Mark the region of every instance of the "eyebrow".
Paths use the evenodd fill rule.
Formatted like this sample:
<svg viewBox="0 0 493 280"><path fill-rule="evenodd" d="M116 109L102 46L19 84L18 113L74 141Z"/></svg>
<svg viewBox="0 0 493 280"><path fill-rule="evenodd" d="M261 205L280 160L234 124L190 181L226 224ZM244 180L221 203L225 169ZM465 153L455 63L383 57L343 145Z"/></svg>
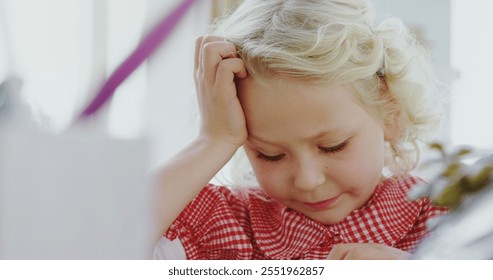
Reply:
<svg viewBox="0 0 493 280"><path fill-rule="evenodd" d="M314 135L305 137L302 138L303 141L308 141L313 139L317 139L325 136L329 134L331 134L340 133L341 129L339 128L334 128L336 129L331 129L325 130ZM253 135L250 134L249 138L250 137L255 140L268 144L274 144L274 143L270 141L257 136Z"/></svg>

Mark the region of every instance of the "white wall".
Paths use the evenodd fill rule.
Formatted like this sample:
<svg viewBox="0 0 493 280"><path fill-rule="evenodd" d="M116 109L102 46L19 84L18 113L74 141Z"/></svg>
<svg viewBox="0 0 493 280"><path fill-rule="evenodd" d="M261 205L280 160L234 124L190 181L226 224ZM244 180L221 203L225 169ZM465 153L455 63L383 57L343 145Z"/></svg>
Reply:
<svg viewBox="0 0 493 280"><path fill-rule="evenodd" d="M452 113L451 138L453 144L469 144L482 149L486 149L493 154L493 90L491 84L493 78L491 68L493 64L493 34L491 30L493 23L491 12L493 8L493 1L483 0L463 1L455 0L452 3L452 22L451 61L453 68L457 70L459 76L452 85L451 105Z"/></svg>

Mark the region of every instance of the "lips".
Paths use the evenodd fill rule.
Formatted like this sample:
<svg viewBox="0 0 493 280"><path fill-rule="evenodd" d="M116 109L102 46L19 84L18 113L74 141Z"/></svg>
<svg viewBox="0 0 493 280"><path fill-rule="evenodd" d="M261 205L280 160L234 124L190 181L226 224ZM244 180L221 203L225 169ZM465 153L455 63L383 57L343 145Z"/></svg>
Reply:
<svg viewBox="0 0 493 280"><path fill-rule="evenodd" d="M341 196L341 194L340 194L336 196L322 201L312 203L306 202L302 203L306 206L314 210L322 210L327 209L334 205L338 200Z"/></svg>

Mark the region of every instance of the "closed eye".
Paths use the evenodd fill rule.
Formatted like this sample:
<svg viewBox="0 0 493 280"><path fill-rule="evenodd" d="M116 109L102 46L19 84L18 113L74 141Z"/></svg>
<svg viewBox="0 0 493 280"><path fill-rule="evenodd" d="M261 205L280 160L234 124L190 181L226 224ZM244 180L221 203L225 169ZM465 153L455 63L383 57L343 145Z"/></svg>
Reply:
<svg viewBox="0 0 493 280"><path fill-rule="evenodd" d="M343 142L342 143L332 147L319 147L320 150L324 153L335 153L343 151L346 147L349 141L347 140Z"/></svg>
<svg viewBox="0 0 493 280"><path fill-rule="evenodd" d="M285 155L286 154L281 154L272 156L268 156L259 152L257 154L257 158L258 158L265 161L269 162L273 162L281 160Z"/></svg>
<svg viewBox="0 0 493 280"><path fill-rule="evenodd" d="M341 152L342 151L346 148L349 141L350 140L347 140L335 146L329 147L322 147L324 146L317 147L321 150L320 151L326 154L335 153ZM281 154L270 156L266 155L262 153L258 152L256 156L258 158L261 160L269 162L275 162L280 160L285 157L285 154Z"/></svg>

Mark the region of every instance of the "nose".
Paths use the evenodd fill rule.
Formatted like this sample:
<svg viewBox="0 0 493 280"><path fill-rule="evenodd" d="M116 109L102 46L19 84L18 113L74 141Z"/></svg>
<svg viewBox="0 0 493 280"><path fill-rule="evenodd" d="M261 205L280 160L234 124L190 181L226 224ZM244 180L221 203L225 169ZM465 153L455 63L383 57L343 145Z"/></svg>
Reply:
<svg viewBox="0 0 493 280"><path fill-rule="evenodd" d="M293 183L296 188L305 191L311 191L315 189L326 182L326 177L324 173L325 165L314 160L306 159L297 163L294 172L294 178Z"/></svg>

